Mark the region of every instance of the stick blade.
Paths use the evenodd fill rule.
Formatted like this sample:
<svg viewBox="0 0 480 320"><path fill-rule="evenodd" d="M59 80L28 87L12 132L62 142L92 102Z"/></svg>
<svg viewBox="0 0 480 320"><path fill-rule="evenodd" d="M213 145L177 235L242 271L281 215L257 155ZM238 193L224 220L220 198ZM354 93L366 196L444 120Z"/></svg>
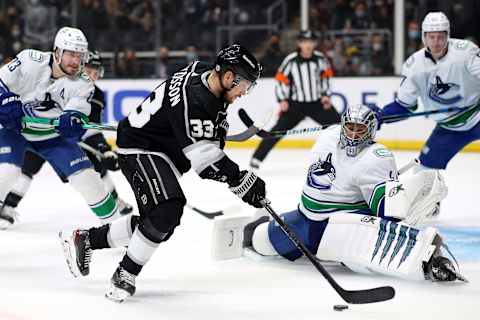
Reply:
<svg viewBox="0 0 480 320"><path fill-rule="evenodd" d="M379 287L365 290L344 290L339 292L342 297L347 303L354 304L366 304L386 301L392 299L395 295L395 291L393 287L388 286Z"/></svg>

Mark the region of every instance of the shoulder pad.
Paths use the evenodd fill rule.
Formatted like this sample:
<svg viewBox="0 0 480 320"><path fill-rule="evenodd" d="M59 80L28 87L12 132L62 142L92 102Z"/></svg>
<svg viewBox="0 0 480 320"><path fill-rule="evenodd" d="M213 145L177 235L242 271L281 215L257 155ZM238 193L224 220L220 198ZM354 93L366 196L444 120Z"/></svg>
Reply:
<svg viewBox="0 0 480 320"><path fill-rule="evenodd" d="M31 61L40 63L44 61L46 58L46 53L44 52L32 49L25 49L18 54L19 59L23 61Z"/></svg>
<svg viewBox="0 0 480 320"><path fill-rule="evenodd" d="M453 42L454 48L460 50L465 50L469 48L470 48L473 43L468 40L458 40Z"/></svg>

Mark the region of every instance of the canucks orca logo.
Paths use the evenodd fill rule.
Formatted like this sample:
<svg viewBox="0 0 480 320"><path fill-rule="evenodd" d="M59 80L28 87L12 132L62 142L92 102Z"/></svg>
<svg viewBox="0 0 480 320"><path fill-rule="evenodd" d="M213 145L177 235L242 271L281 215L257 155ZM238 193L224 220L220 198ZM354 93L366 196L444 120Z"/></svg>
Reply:
<svg viewBox="0 0 480 320"><path fill-rule="evenodd" d="M447 83L443 82L439 76L435 76L435 84L430 84L429 92L429 96L432 100L442 104L448 105L453 104L463 99L463 97L459 94L454 95L450 97L443 96L449 92L451 93L459 90L460 86L454 83Z"/></svg>
<svg viewBox="0 0 480 320"><path fill-rule="evenodd" d="M331 160L332 156L332 153L329 153L324 161L320 160L317 162L311 165L308 171L307 179L307 183L309 186L317 189L326 190L330 189L332 181L336 178L336 172Z"/></svg>

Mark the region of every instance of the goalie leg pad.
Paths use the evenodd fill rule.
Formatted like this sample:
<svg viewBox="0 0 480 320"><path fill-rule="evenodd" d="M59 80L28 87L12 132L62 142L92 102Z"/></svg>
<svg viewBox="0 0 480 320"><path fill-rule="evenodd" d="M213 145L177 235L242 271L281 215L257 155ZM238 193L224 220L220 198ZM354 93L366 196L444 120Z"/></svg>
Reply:
<svg viewBox="0 0 480 320"><path fill-rule="evenodd" d="M427 228L423 230L415 228L403 223L399 223L380 218L356 214L340 214L330 217L317 252L317 257L323 260L328 260L342 262L356 272L362 270L413 280L424 280L423 262L429 261L436 247L433 242L438 230L431 228Z"/></svg>
<svg viewBox="0 0 480 320"><path fill-rule="evenodd" d="M385 196L385 216L390 217L394 217L405 221L405 223L415 225L424 221L432 215L437 209L438 203L446 197L448 190L443 178L438 170L421 170L412 174L400 176L399 181L390 181L386 183Z"/></svg>

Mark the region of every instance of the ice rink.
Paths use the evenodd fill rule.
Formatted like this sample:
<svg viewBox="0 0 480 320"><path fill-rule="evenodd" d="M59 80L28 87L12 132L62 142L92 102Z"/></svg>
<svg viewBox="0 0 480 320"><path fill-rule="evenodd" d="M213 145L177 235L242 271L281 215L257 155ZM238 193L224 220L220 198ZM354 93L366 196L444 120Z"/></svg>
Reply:
<svg viewBox="0 0 480 320"><path fill-rule="evenodd" d="M450 194L442 204L442 212L436 224L445 229L447 241L460 262L462 272L470 280L470 284L456 283L409 282L392 278L357 275L339 266L331 265L327 268L345 289L359 289L391 284L396 290L396 297L391 301L367 305L350 305L349 309L342 312L333 311L333 305L344 302L306 259L293 263L279 259L265 259L243 258L219 262L211 260L210 249L212 221L186 208L181 225L169 241L162 244L138 278L136 295L120 305L103 298L110 278L123 254L121 249L97 251L93 254L90 277L75 280L68 271L57 235L59 230L96 225L96 219L78 194L70 187L62 184L49 167L42 168L20 208L21 222L15 229L0 232L0 320L34 320L110 319L114 320L161 319L276 319L390 319L479 319L478 305L480 297L480 172L480 154L464 153L452 160L445 175ZM268 196L275 210L279 213L295 208L303 185L308 150L273 150L259 174L267 181ZM183 187L190 204L205 210L226 210L249 214L254 212L228 191L225 185L202 180L191 172L182 178ZM114 177L120 196L133 204L135 199L121 173L115 173ZM231 149L226 152L245 168L253 150ZM397 163L402 165L417 153L397 152Z"/></svg>

